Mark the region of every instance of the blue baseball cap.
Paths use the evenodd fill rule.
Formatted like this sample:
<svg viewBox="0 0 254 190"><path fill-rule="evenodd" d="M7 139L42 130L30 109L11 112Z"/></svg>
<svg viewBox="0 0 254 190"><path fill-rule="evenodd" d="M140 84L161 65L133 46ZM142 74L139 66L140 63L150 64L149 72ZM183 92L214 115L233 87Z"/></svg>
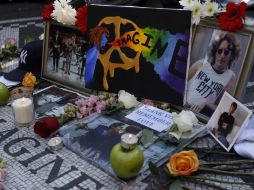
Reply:
<svg viewBox="0 0 254 190"><path fill-rule="evenodd" d="M33 41L25 45L22 49L19 59L19 67L9 72L4 74L4 78L11 81L21 81L24 79L23 78L27 72L31 72L38 78L40 78L41 75L42 59L43 41L41 40L35 40L37 41Z"/></svg>

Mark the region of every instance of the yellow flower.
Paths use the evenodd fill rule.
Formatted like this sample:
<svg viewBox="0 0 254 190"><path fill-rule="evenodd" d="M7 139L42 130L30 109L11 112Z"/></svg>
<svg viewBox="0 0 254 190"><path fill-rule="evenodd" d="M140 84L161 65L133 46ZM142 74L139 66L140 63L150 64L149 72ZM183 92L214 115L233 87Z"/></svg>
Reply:
<svg viewBox="0 0 254 190"><path fill-rule="evenodd" d="M26 73L23 79L22 83L24 87L34 87L36 83L36 77L30 72L28 73Z"/></svg>
<svg viewBox="0 0 254 190"><path fill-rule="evenodd" d="M167 167L172 175L175 176L187 176L194 172L198 170L199 166L199 161L196 153L192 150L188 151L182 151L171 156L171 157L168 163L167 162Z"/></svg>

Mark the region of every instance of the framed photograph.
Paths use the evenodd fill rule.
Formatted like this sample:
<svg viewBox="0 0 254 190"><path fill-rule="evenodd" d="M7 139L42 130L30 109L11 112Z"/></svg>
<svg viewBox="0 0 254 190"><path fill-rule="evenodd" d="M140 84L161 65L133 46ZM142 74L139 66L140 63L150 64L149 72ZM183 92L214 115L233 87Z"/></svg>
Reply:
<svg viewBox="0 0 254 190"><path fill-rule="evenodd" d="M252 113L249 109L234 98L229 94L230 93L225 92L220 102L210 120L208 121L207 126L209 132L215 139L226 151L230 151L230 150L234 144L238 136L243 129L247 123Z"/></svg>
<svg viewBox="0 0 254 190"><path fill-rule="evenodd" d="M43 53L42 78L69 88L73 89L82 93L90 92L84 86L84 81L85 63L86 59L85 55L87 42L86 35L79 32L78 28L67 26L53 21L49 22L46 22L45 29L45 35Z"/></svg>
<svg viewBox="0 0 254 190"><path fill-rule="evenodd" d="M199 115L206 123L209 117L211 117L220 101L223 94L226 91L237 99L240 100L244 90L245 84L246 84L253 59L253 54L251 51L254 47L254 42L253 38L254 30L250 28L246 27L237 32L230 32L219 29L218 24L215 20L202 20L200 24L194 29L190 59L190 65L188 71L187 88L185 102L185 106Z"/></svg>

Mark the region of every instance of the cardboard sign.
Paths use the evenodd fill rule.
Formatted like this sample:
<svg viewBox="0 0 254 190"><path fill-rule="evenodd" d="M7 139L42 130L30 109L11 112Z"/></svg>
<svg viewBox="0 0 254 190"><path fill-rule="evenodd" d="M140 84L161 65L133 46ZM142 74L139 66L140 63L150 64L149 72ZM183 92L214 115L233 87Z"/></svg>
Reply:
<svg viewBox="0 0 254 190"><path fill-rule="evenodd" d="M145 105L140 108L136 110L130 114L126 116L127 118L154 130L160 132L170 127L174 123L172 113L170 113L154 107L146 105Z"/></svg>

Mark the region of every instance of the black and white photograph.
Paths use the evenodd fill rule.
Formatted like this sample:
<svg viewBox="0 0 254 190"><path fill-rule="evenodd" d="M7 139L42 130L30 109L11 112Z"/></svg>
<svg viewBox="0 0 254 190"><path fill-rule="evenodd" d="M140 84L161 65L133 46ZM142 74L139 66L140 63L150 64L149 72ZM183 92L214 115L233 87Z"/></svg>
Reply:
<svg viewBox="0 0 254 190"><path fill-rule="evenodd" d="M49 22L47 25L46 36L46 40L44 40L43 67L42 72L42 77L55 83L75 89L79 89L81 91L85 89L84 84L84 77L86 57L87 40L86 38L87 36L79 31L74 27L67 26L57 23L53 22Z"/></svg>
<svg viewBox="0 0 254 190"><path fill-rule="evenodd" d="M51 86L36 93L33 98L34 104L35 116L36 120L46 116L58 116L62 113L64 112L64 105L65 105L69 102L74 102L78 96L76 93L66 90L59 88L55 86Z"/></svg>
<svg viewBox="0 0 254 190"><path fill-rule="evenodd" d="M229 94L230 93L225 92L217 108L209 121L208 120L207 127L209 131L209 132L215 139L226 151L230 151L240 133L244 128L248 121L252 113L249 109L234 98Z"/></svg>
<svg viewBox="0 0 254 190"><path fill-rule="evenodd" d="M187 88L185 106L189 108L192 112L198 113L207 117L211 117L217 106L222 96L225 91L238 99L239 99L239 92L241 92L241 82L245 78L247 79L248 72L247 68L250 68L252 61L248 59L250 53L248 47L250 46L252 34L247 32L243 32L235 33L222 30L212 26L201 24L197 26L193 36L192 49L190 57L190 66L188 71Z"/></svg>

